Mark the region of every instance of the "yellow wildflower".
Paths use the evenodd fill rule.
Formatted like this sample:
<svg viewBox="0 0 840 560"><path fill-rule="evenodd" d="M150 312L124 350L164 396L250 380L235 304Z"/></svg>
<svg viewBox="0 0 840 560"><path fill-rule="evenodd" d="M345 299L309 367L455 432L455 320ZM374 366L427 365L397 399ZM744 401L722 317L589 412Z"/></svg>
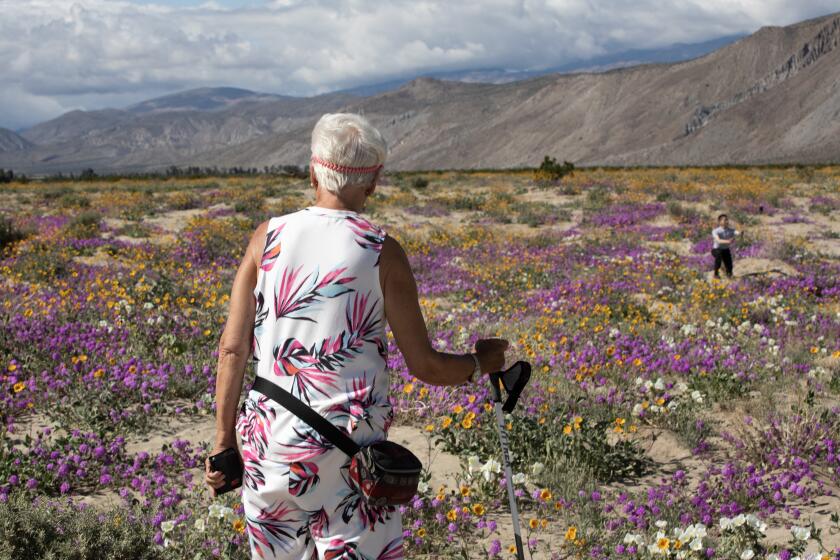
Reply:
<svg viewBox="0 0 840 560"><path fill-rule="evenodd" d="M484 515L486 511L484 506L481 504L474 504L472 507L472 511L475 515L480 516Z"/></svg>
<svg viewBox="0 0 840 560"><path fill-rule="evenodd" d="M447 518L450 522L454 522L457 518L457 510L453 509L452 509L447 512L446 516Z"/></svg>
<svg viewBox="0 0 840 560"><path fill-rule="evenodd" d="M239 532L240 534L244 533L245 527L245 525L242 519L236 519L233 523L233 527L235 531Z"/></svg>
<svg viewBox="0 0 840 560"><path fill-rule="evenodd" d="M25 384L22 382L18 382L13 385L13 389L15 393L21 392L21 391L25 389Z"/></svg>
<svg viewBox="0 0 840 560"><path fill-rule="evenodd" d="M577 528L574 526L570 526L567 530L565 535L565 539L568 541L572 541L576 540L577 532Z"/></svg>

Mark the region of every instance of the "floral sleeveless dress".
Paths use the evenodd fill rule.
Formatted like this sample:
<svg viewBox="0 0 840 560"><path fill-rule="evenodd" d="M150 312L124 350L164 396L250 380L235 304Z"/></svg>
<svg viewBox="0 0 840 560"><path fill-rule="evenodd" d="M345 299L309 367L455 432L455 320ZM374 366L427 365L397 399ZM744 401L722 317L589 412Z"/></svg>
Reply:
<svg viewBox="0 0 840 560"><path fill-rule="evenodd" d="M270 219L254 295L256 306L251 357L257 374L288 390L362 445L385 439L394 414L388 398L389 374L386 368L387 342L385 332L384 301L379 281L379 258L385 232L355 212L311 206L300 211ZM395 507L370 507L350 485L348 476L349 456L274 401L251 388L235 421L241 439L244 467L242 498L252 559L364 559L395 560L403 557L401 515Z"/></svg>

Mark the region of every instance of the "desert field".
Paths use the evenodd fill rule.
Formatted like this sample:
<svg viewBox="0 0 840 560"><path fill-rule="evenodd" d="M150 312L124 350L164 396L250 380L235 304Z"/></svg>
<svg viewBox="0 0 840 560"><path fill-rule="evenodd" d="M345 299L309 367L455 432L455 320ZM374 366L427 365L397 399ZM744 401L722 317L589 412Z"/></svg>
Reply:
<svg viewBox="0 0 840 560"><path fill-rule="evenodd" d="M479 337L500 336L511 340L510 362L523 358L534 366L532 380L509 422L514 478L529 558L646 559L840 559L840 167L761 168L580 169L559 181L538 181L530 171L391 173L378 188L364 213L402 243L411 259L433 345L439 350L464 354ZM0 186L0 281L0 558L250 558L239 489L214 499L201 477L215 431L214 400L218 341L225 322L231 283L251 233L261 221L311 205L315 196L306 179L263 177L18 182ZM428 469L418 497L403 511L406 558L512 558L513 536L488 385L434 388L411 377L390 335L391 394L398 415L389 437L410 446ZM734 245L734 279L712 279L711 232L721 211L744 233ZM243 393L254 378L250 362Z"/></svg>

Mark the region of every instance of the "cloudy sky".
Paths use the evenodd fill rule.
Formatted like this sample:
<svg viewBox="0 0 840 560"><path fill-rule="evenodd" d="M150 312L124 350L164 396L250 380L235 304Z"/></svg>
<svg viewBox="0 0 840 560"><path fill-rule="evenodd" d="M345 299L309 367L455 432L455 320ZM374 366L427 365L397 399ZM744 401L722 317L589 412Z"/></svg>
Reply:
<svg viewBox="0 0 840 560"><path fill-rule="evenodd" d="M51 118L69 110L120 107L155 96L195 87L227 85L268 92L305 96L439 70L456 70L487 67L532 70L626 50L697 42L728 35L753 32L763 25L785 25L838 10L836 0L481 0L469 1L393 0L0 0L0 126L17 129Z"/></svg>

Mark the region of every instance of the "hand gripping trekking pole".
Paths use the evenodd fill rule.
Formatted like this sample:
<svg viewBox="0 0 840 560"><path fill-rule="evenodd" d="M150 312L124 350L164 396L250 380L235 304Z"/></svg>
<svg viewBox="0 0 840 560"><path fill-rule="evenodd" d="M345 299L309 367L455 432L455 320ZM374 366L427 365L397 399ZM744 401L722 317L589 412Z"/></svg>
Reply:
<svg viewBox="0 0 840 560"><path fill-rule="evenodd" d="M519 361L504 371L489 374L493 394L494 406L502 452L505 476L513 524L518 560L524 560L524 555L518 511L514 492L509 454L509 443L503 413L511 413L523 389L529 380L532 368L528 362ZM502 404L503 393L507 392L504 404Z"/></svg>

